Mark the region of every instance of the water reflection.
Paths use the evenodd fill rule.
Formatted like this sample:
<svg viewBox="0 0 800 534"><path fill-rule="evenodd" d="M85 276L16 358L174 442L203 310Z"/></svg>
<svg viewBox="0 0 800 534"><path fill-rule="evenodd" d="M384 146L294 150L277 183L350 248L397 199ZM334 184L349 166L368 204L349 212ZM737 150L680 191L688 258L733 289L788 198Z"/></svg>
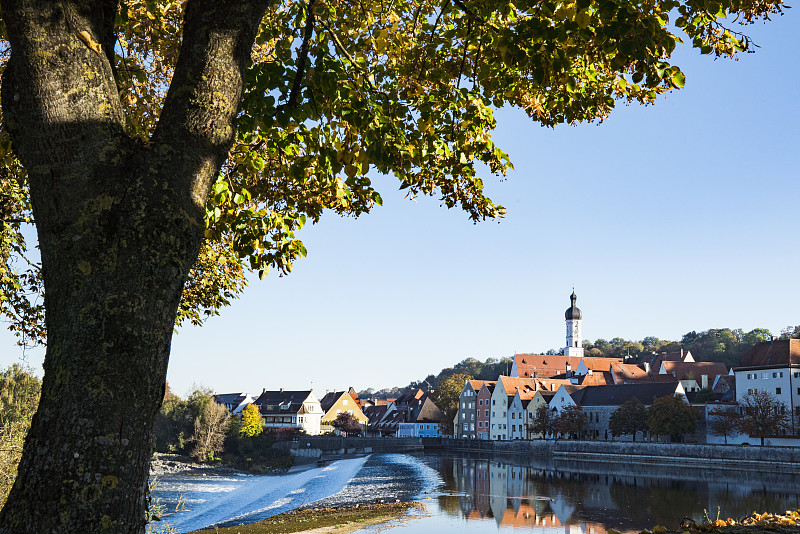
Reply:
<svg viewBox="0 0 800 534"><path fill-rule="evenodd" d="M469 521L494 522L498 527L512 527L541 531L555 528L559 531L604 534L609 527L624 532L635 532L660 524L675 529L685 517L702 521L706 511L715 520L719 506L720 517L742 518L755 510L777 512L800 508L800 478L795 474L757 470L732 471L723 469L681 468L652 465L625 465L618 462L587 462L532 458L527 459L498 457L490 459L452 455L424 456L423 461L438 471L445 482L438 500L439 513Z"/></svg>

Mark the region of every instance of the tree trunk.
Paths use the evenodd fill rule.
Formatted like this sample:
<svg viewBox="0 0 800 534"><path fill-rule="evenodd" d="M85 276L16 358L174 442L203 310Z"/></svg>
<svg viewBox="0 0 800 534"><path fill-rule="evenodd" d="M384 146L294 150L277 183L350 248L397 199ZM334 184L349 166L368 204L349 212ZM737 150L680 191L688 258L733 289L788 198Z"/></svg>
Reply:
<svg viewBox="0 0 800 534"><path fill-rule="evenodd" d="M98 37L112 34L116 2L47 2L3 1L2 11L12 48L2 85L3 119L12 137L14 149L27 169L40 248L45 289L47 344L41 400L24 448L18 476L0 517L0 532L142 533L145 526L146 495L155 418L163 398L171 337L182 288L204 237L203 212L209 189L233 141L233 123L241 96L243 75L263 9L245 2L219 7L204 0L187 2L182 50L156 133L147 145L128 137L111 65L113 45Z"/></svg>

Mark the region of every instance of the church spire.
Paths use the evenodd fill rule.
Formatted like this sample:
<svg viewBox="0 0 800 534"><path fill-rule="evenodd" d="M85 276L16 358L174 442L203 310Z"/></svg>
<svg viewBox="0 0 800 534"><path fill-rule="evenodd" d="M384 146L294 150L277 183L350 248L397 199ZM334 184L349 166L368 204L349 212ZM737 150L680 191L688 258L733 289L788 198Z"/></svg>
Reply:
<svg viewBox="0 0 800 534"><path fill-rule="evenodd" d="M565 312L566 328L566 347L564 350L564 355L569 356L576 356L581 357L585 354L582 345L581 327L582 319L582 311L576 306L577 297L573 287L573 291L570 297L571 305Z"/></svg>

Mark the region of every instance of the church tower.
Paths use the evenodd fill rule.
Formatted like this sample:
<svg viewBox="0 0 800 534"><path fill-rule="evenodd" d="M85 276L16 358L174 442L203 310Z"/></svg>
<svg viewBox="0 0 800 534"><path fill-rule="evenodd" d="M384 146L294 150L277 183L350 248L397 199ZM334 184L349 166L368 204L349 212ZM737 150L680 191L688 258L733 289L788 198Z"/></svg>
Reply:
<svg viewBox="0 0 800 534"><path fill-rule="evenodd" d="M577 298L573 288L571 298L571 307L567 309L565 313L566 327L566 347L563 353L566 356L576 356L580 357L584 356L584 350L582 346L582 336L581 332L582 314L581 310L576 305Z"/></svg>

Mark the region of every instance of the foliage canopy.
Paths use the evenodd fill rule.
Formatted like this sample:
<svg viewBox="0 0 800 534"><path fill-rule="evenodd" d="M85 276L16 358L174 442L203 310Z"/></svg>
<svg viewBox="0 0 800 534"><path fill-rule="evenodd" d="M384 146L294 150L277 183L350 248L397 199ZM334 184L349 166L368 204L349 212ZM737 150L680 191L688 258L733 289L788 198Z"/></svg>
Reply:
<svg viewBox="0 0 800 534"><path fill-rule="evenodd" d="M295 234L307 221L317 222L325 211L358 217L382 201L372 181L377 174L393 174L409 196L435 195L448 207L460 207L475 221L503 215L504 209L484 196L482 172L504 175L513 167L506 154L493 143L494 110L505 105L518 107L543 126L605 119L619 100L652 104L660 94L684 86L685 76L669 59L677 44L685 40L704 54L728 57L752 47L749 37L735 30L735 23L745 24L781 12L781 0L655 0L638 4L624 0L446 1L418 0L388 4L372 0L279 0L270 4L258 30L237 122L235 142L206 202L206 242L185 287L177 322L199 323L229 303L245 286L249 268L263 276L272 267L285 274L307 251ZM118 5L111 38L76 34L90 49L106 54L113 70L128 136L146 143L156 129L179 55L186 2L175 0L128 0ZM25 343L44 340L42 285L37 259L21 233L25 224L33 222L25 171L4 128L0 136L0 298L3 316ZM0 70L5 68L10 50L5 24L0 24Z"/></svg>

